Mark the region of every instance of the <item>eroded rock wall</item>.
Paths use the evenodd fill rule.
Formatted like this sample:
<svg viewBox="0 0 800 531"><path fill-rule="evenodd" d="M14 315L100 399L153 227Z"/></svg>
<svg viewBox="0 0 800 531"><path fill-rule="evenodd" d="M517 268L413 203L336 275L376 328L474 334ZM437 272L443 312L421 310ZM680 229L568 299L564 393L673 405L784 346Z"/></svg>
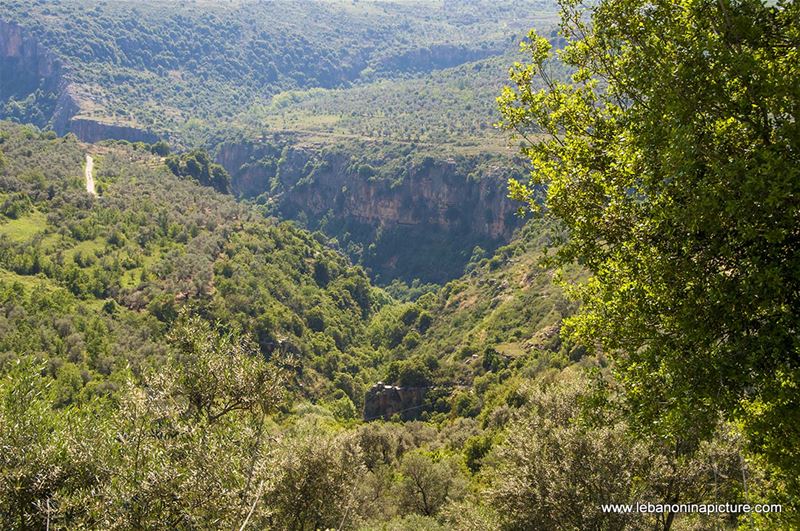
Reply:
<svg viewBox="0 0 800 531"><path fill-rule="evenodd" d="M29 35L19 26L0 20L0 118L9 118L42 126L47 125L57 106L59 96L65 85L61 61Z"/></svg>
<svg viewBox="0 0 800 531"><path fill-rule="evenodd" d="M363 417L366 421L382 419L388 420L397 415L404 420L412 420L418 418L425 403L425 397L428 388L416 387L403 387L388 385L378 382L365 394L365 403Z"/></svg>
<svg viewBox="0 0 800 531"><path fill-rule="evenodd" d="M79 86L70 81L66 64L22 27L16 24L0 20L0 119L10 119L24 123L32 123L40 127L50 127L60 134L73 133L85 142L95 142L105 139L152 142L158 139L156 135L138 128L80 116L81 110L81 100Z"/></svg>
<svg viewBox="0 0 800 531"><path fill-rule="evenodd" d="M71 118L66 125L67 132L72 132L80 139L85 142L94 143L106 139L111 139L126 140L132 142L140 142L153 143L159 139L155 134L137 128L119 124L107 123L101 121L82 118Z"/></svg>
<svg viewBox="0 0 800 531"><path fill-rule="evenodd" d="M234 192L243 197L267 197L276 204L277 213L284 217L305 222L312 230L318 228L339 239L340 243L354 242L364 247L360 260L384 281L398 278L442 282L460 276L476 245L488 251L509 240L521 221L515 216L518 205L508 199L506 187L514 164L508 159L474 160L434 154L402 162L384 160L366 164L355 150L327 150L288 144L283 146L267 143L260 144L227 144L219 147L216 159L232 174ZM363 167L381 169L380 175L365 174Z"/></svg>

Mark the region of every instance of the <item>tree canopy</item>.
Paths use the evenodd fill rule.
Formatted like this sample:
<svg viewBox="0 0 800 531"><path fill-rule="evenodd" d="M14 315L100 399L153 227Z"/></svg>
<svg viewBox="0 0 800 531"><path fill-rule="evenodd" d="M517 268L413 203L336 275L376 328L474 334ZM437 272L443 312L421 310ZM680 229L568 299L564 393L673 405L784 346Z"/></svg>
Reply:
<svg viewBox="0 0 800 531"><path fill-rule="evenodd" d="M499 99L505 127L527 140L523 150L533 164L530 183L511 182L511 193L531 208L562 220L570 235L558 258L580 262L591 272L589 279L572 290L584 305L568 325L574 334L612 354L636 425L693 445L710 434L720 415L742 423L754 449L790 479L800 477L800 340L797 332L800 321L800 137L796 120L800 93L800 5L789 1L727 0L674 1L610 0L595 4L566 0L562 2L562 34L569 43L557 56L575 70L569 83L555 82L548 74L553 55L549 43L532 32L523 46L530 59L511 68L512 87L506 88ZM539 75L547 84L543 90L532 89L532 80Z"/></svg>

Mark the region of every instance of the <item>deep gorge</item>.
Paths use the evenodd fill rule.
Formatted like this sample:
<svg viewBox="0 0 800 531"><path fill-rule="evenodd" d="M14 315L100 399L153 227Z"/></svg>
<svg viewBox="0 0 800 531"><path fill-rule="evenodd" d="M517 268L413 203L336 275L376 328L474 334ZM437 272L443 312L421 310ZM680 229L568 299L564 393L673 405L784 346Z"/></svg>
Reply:
<svg viewBox="0 0 800 531"><path fill-rule="evenodd" d="M267 205L280 217L299 221L312 230L320 230L333 237L381 283L397 278L442 283L461 275L476 246L488 252L509 241L515 229L522 224L516 215L517 205L506 197L507 180L514 175L512 161L503 157L430 155L412 156L402 148L369 149L352 146L336 148L287 143L280 141L225 144L218 147L216 158L232 175L234 194Z"/></svg>

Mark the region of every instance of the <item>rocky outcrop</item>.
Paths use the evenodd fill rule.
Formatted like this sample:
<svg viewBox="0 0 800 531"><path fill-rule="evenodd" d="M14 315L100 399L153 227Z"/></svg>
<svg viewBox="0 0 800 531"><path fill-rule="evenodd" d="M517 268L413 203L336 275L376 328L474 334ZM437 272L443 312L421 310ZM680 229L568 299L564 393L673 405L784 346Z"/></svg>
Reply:
<svg viewBox="0 0 800 531"><path fill-rule="evenodd" d="M0 20L0 118L6 117L33 123L44 127L56 108L59 95L65 86L62 64L60 60L17 25ZM9 106L5 105L9 102L13 103Z"/></svg>
<svg viewBox="0 0 800 531"><path fill-rule="evenodd" d="M502 158L448 156L444 154L421 157L416 154L400 162L384 155L382 160L369 161L356 148L326 149L264 142L260 144L227 144L219 147L216 159L232 174L234 191L240 196L253 197L266 193L277 205L277 211L285 218L306 221L311 229L321 228L343 243L353 241L367 249L359 259L382 280L419 278L426 281L444 282L461 274L476 245L488 250L508 241L521 221L515 216L517 205L507 198L506 182L514 174L507 169L514 166L510 160Z"/></svg>
<svg viewBox="0 0 800 531"><path fill-rule="evenodd" d="M69 126L72 119L80 110L80 106L74 92L74 86L68 84L60 93L53 113L50 119L50 124L55 131L62 135L69 131Z"/></svg>
<svg viewBox="0 0 800 531"><path fill-rule="evenodd" d="M151 142L158 140L154 134L128 125L109 123L80 116L81 102L79 87L70 81L64 62L44 46L33 36L22 27L16 24L0 20L0 118L9 118L22 122L33 123L40 127L50 126L59 134L73 133L83 141L94 142L105 139L116 139Z"/></svg>
<svg viewBox="0 0 800 531"><path fill-rule="evenodd" d="M382 382L378 382L365 394L364 420L368 421L380 419L389 420L396 414L403 420L412 420L418 417L420 412L424 405L427 388L421 387L403 387L386 385Z"/></svg>
<svg viewBox="0 0 800 531"><path fill-rule="evenodd" d="M66 127L67 131L73 133L81 140L85 142L94 143L106 139L126 140L132 142L140 142L152 143L157 141L158 137L154 134L144 130L129 126L103 122L95 120L77 117L69 120Z"/></svg>
<svg viewBox="0 0 800 531"><path fill-rule="evenodd" d="M471 179L460 170L453 159L427 158L418 163L410 163L400 170L405 174L401 180L364 178L351 168L349 157L326 157L321 168L316 170L312 178L293 185L284 198L284 210L308 211L321 215L333 208L334 214L344 214L362 223L387 228L397 226L442 228L449 233L470 233L494 239L509 239L514 226L508 222L516 207L504 195L505 176L499 167L491 168L478 179ZM285 166L299 166L307 156L301 152L291 154L296 159Z"/></svg>

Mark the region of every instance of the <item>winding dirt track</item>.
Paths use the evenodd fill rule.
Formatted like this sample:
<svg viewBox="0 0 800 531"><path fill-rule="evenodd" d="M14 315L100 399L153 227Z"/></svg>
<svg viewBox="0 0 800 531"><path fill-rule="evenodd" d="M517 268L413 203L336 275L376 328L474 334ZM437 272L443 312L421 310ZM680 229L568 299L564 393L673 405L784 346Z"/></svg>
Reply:
<svg viewBox="0 0 800 531"><path fill-rule="evenodd" d="M93 196L97 196L95 189L94 181L93 176L93 159L91 155L87 154L86 157L85 173L86 187L87 192Z"/></svg>

